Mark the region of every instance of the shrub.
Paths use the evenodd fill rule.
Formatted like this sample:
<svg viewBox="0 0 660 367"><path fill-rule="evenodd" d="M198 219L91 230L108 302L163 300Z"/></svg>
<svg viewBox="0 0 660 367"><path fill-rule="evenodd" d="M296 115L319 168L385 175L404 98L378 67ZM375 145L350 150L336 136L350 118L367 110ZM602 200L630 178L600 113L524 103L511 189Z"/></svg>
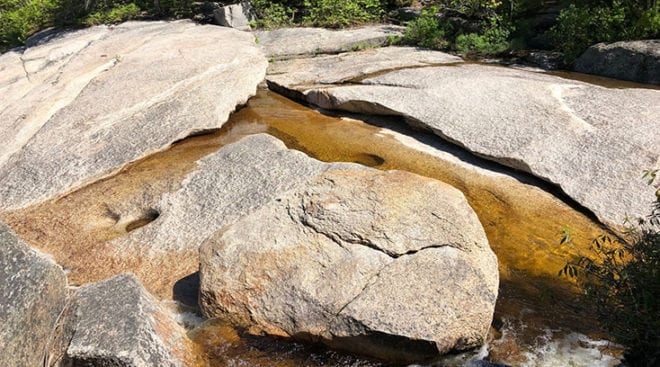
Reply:
<svg viewBox="0 0 660 367"><path fill-rule="evenodd" d="M310 25L337 28L377 21L381 19L384 13L385 7L381 0L304 0L305 13L303 19L303 23Z"/></svg>
<svg viewBox="0 0 660 367"><path fill-rule="evenodd" d="M294 19L296 12L296 8L284 4L266 0L255 0L251 3L257 14L257 27L261 28L270 29L288 26L294 23Z"/></svg>
<svg viewBox="0 0 660 367"><path fill-rule="evenodd" d="M593 305L603 325L617 341L626 347L625 361L628 365L649 367L660 365L660 188L656 192L656 199L651 213L646 220L641 220L637 226L631 227L627 234L629 241L625 243L616 243L607 235L602 235L592 241L592 256L584 256L573 262L569 262L559 273L576 279L583 290L586 297ZM659 172L655 170L645 172L651 184ZM570 236L566 233L561 242L570 242Z"/></svg>
<svg viewBox="0 0 660 367"><path fill-rule="evenodd" d="M0 0L0 53L10 48L24 43L27 37L40 30L53 25L93 25L105 23L114 23L145 16L159 18L178 18L190 15L192 11L192 0L138 0L134 1L124 0L91 0L87 1L75 0Z"/></svg>
<svg viewBox="0 0 660 367"><path fill-rule="evenodd" d="M469 0L440 0L433 3L437 4L423 11L421 17L409 23L406 32L406 43L434 49L447 48L452 45L461 53L471 55L497 55L509 49L509 38L513 27L500 16L502 2L494 0L487 1Z"/></svg>
<svg viewBox="0 0 660 367"><path fill-rule="evenodd" d="M9 0L0 0L0 53L9 48L22 44L32 34L53 24L55 11L59 8L59 2L56 0L29 0L25 1Z"/></svg>
<svg viewBox="0 0 660 367"><path fill-rule="evenodd" d="M564 53L566 62L571 63L591 45L601 42L609 42L634 39L653 38L660 36L660 4L651 2L630 0L630 1L615 0L609 4L593 4L589 1L582 5L572 4L562 10L556 24L552 29L550 33L558 49Z"/></svg>
<svg viewBox="0 0 660 367"><path fill-rule="evenodd" d="M435 49L441 49L447 47L448 43L445 39L445 31L441 28L441 24L435 15L437 11L437 8L433 8L423 11L421 16L417 19L409 23L406 29L404 41L409 44L416 45L426 48Z"/></svg>
<svg viewBox="0 0 660 367"><path fill-rule="evenodd" d="M110 10L92 13L83 20L82 23L89 26L103 24L117 23L131 19L137 18L141 14L141 9L135 4L132 3L127 5L119 5L114 7Z"/></svg>
<svg viewBox="0 0 660 367"><path fill-rule="evenodd" d="M472 33L465 35L459 35L456 40L456 49L461 53L469 55L478 55L487 56L501 54L509 48L509 39L510 32L507 28L495 26L495 27L487 29L482 35Z"/></svg>

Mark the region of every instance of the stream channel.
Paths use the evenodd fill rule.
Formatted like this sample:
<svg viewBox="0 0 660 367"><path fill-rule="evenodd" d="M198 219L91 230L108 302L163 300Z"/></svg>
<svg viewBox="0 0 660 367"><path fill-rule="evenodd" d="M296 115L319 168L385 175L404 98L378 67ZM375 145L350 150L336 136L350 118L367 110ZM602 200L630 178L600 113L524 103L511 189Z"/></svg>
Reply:
<svg viewBox="0 0 660 367"><path fill-rule="evenodd" d="M428 133L409 129L402 120L387 117L339 116L303 105L268 90L260 89L247 105L235 112L221 130L185 139L166 150L129 165L117 174L84 187L57 200L16 212L1 215L30 243L38 243L68 270L70 284L82 284L118 273L110 261L92 261L91 246L120 236L155 219L147 215L120 227L108 214L108 207L137 200L155 200L164 193L176 190L186 175L195 169L197 160L244 136L257 133L268 133L284 141L287 146L326 162L355 162L383 170L404 170L443 181L462 191L480 219L492 248L499 258L500 288L490 340L484 348L469 355L456 356L437 365L461 366L471 358L479 359L490 353L490 360L515 366L616 366L621 351L598 326L592 312L579 299L577 290L570 280L557 275L568 259L587 252L590 240L605 231L586 211L553 187L532 177L481 159ZM209 359L209 366L378 366L382 364L312 346L266 337L250 336L217 319L203 323L189 333ZM196 294L192 292L188 301L181 299L176 303L180 319L193 327L201 321L193 308L181 306L181 302L194 304ZM560 244L563 227L571 228L573 244ZM168 295L156 292L157 296L169 300Z"/></svg>

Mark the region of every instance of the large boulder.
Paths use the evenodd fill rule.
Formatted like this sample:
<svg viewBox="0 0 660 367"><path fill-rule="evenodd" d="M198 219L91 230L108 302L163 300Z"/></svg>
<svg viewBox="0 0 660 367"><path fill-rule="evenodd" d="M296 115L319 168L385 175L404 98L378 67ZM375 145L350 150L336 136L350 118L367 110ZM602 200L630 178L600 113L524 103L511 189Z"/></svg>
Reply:
<svg viewBox="0 0 660 367"><path fill-rule="evenodd" d="M592 46L585 51L575 62L575 70L579 72L644 83L660 85L660 40L640 40L636 41L624 41L612 43L600 43Z"/></svg>
<svg viewBox="0 0 660 367"><path fill-rule="evenodd" d="M405 31L405 27L389 25L377 25L345 30L331 30L320 28L285 28L274 30L254 32L259 44L267 56L275 58L288 58L296 56L312 56L320 54L332 54L359 49L384 46L401 39Z"/></svg>
<svg viewBox="0 0 660 367"><path fill-rule="evenodd" d="M67 309L63 336L65 348L60 361L61 365L74 367L93 366L138 367L165 366L194 366L198 361L193 344L187 337L184 329L175 322L171 314L159 304L157 300L150 295L132 274L122 274L101 282L86 285L78 289Z"/></svg>
<svg viewBox="0 0 660 367"><path fill-rule="evenodd" d="M327 171L303 187L280 195L262 208L218 232L205 243L200 252L200 304L206 317L229 316L239 323L272 334L323 342L333 347L398 362L421 361L441 354L473 347L483 343L492 319L498 288L497 259L491 250L478 218L459 191L441 182L404 172L354 171Z"/></svg>
<svg viewBox="0 0 660 367"><path fill-rule="evenodd" d="M22 366L31 367L42 366L45 359L48 346L52 338L55 324L64 307L66 299L66 278L62 268L47 257L29 248L5 225L0 222L0 326L0 350L0 366Z"/></svg>
<svg viewBox="0 0 660 367"><path fill-rule="evenodd" d="M352 79L345 73L335 76L332 70L345 70L344 56L329 56L321 60L309 59L310 63L328 68L326 74L319 70L313 76L306 70L288 70L284 61L272 67L288 72L281 74L275 73L268 75L268 83L275 89L284 90L321 107L361 113L403 116L410 125L430 130L443 138L481 156L534 175L558 186L571 197L597 215L602 221L614 226L621 225L627 216L640 217L648 214L648 205L653 199L653 189L640 179L642 171L656 166L660 160L660 140L653 132L660 131L660 106L657 102L660 96L660 90L642 89L614 89L540 73L497 66L466 64L409 68L364 76L359 67L350 69L358 77ZM351 65L358 64L361 54L346 58ZM364 53L365 60L374 57Z"/></svg>
<svg viewBox="0 0 660 367"><path fill-rule="evenodd" d="M237 105L244 104L264 77L267 61L257 48L251 35L227 28L197 25L189 21L173 22L130 22L114 26L100 26L50 37L48 41L20 52L14 51L0 55L0 139L5 143L0 146L0 206L3 210L16 209L60 196L86 184L118 171L128 163L168 147L174 142L194 134L220 128Z"/></svg>

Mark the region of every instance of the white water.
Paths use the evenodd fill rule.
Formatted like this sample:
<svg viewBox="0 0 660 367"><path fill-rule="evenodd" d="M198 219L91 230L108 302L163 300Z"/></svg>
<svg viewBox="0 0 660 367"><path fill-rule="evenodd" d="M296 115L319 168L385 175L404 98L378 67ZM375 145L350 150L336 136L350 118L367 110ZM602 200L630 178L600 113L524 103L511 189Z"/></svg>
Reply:
<svg viewBox="0 0 660 367"><path fill-rule="evenodd" d="M618 358L606 353L613 347L619 347L608 341L604 340L593 340L583 334L575 333L571 333L565 336L557 338L554 337L552 331L547 330L546 334L540 338L540 343L533 349L522 354L529 360L521 365L521 367L612 367L616 366L621 362Z"/></svg>
<svg viewBox="0 0 660 367"><path fill-rule="evenodd" d="M505 320L500 337L489 342L479 350L445 359L429 367L482 367L488 364L480 364L479 361L492 361L495 365L500 364L516 367L614 367L621 363L619 357L623 347L607 340L594 340L585 335L574 332L569 333L548 329L540 330L534 342L525 344L519 337L524 332L528 335L527 326L519 320L511 322ZM489 357L490 349L499 349L500 356L505 351L513 351L508 358L502 358L495 360Z"/></svg>
<svg viewBox="0 0 660 367"><path fill-rule="evenodd" d="M162 301L161 304L172 313L175 321L187 330L191 330L195 328L201 324L204 320L201 316L196 313L196 310L177 301Z"/></svg>

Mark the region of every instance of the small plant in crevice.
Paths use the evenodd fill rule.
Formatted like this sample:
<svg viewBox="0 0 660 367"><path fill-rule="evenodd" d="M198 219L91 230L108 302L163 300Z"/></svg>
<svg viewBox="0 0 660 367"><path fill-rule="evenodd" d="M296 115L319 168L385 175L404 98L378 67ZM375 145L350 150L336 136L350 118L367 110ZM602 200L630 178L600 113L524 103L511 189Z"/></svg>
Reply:
<svg viewBox="0 0 660 367"><path fill-rule="evenodd" d="M559 275L574 279L583 291L587 301L592 304L599 319L615 340L626 347L625 356L626 364L633 367L639 366L648 367L660 365L660 187L656 191L656 199L651 208L651 214L633 225L629 224L624 236L627 241L618 241L604 233L591 242L591 253L569 262L559 271ZM655 183L659 170L646 170L643 176L651 185ZM560 243L571 243L572 239L569 231L565 230Z"/></svg>

